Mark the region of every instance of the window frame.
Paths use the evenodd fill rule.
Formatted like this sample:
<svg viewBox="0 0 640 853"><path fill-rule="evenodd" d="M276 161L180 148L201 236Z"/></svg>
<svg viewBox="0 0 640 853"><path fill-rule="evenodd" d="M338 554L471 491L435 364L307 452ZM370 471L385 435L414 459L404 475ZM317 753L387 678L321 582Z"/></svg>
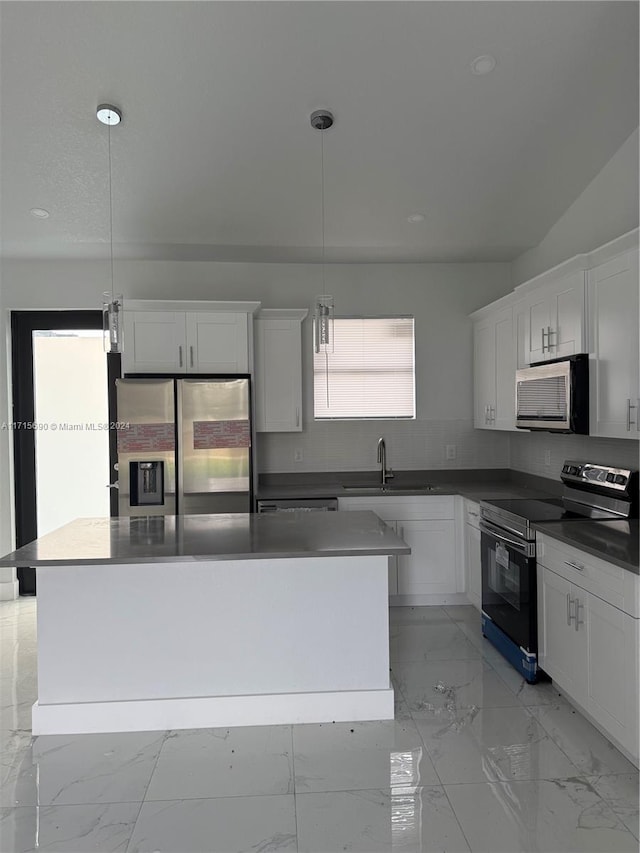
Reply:
<svg viewBox="0 0 640 853"><path fill-rule="evenodd" d="M315 333L315 322L312 327L312 345L313 417L314 422L323 422L372 421L417 421L416 365L416 326L415 315L408 313L384 314L342 314L334 316L334 325L343 320L412 320L412 397L413 415L378 415L374 416L360 415L339 416L339 415L325 416L316 414L316 382L321 374L316 370Z"/></svg>

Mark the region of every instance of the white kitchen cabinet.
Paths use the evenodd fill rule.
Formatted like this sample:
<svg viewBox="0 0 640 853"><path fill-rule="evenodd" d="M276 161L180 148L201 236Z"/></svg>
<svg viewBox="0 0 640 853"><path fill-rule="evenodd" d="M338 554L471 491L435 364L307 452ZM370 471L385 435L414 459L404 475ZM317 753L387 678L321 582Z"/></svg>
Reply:
<svg viewBox="0 0 640 853"><path fill-rule="evenodd" d="M454 496L383 496L379 497L348 497L339 499L339 510L371 510L394 529L412 549L412 554L390 559L389 581L391 603L400 605L459 603L464 602L464 571L458 539L459 518L456 510L458 498Z"/></svg>
<svg viewBox="0 0 640 853"><path fill-rule="evenodd" d="M124 341L122 359L123 374L140 373L179 373L246 374L252 371L252 314L259 307L259 303L190 302L141 300L125 303L124 320Z"/></svg>
<svg viewBox="0 0 640 853"><path fill-rule="evenodd" d="M480 611L482 610L482 579L481 556L481 533L479 527L479 504L473 501L465 500L465 585L467 597L471 603Z"/></svg>
<svg viewBox="0 0 640 853"><path fill-rule="evenodd" d="M124 311L124 347L122 357L122 365L123 373L168 373L185 371L186 343L186 333L184 313L159 311Z"/></svg>
<svg viewBox="0 0 640 853"><path fill-rule="evenodd" d="M250 319L247 314L232 312L187 312L185 315L187 352L186 357L186 372L244 374L249 373L248 323Z"/></svg>
<svg viewBox="0 0 640 853"><path fill-rule="evenodd" d="M539 647L540 665L566 694L638 764L639 695L640 689L639 673L640 579L632 573L545 536L538 535L538 578L542 585L539 619Z"/></svg>
<svg viewBox="0 0 640 853"><path fill-rule="evenodd" d="M507 430L515 428L515 385L516 353L514 345L512 307L506 307L489 314L474 323L474 427L485 429Z"/></svg>
<svg viewBox="0 0 640 853"><path fill-rule="evenodd" d="M398 556L398 576L397 587L399 596L412 596L454 593L458 591L455 574L456 557L455 552L455 533L453 520L397 520L397 532L411 548L411 554Z"/></svg>
<svg viewBox="0 0 640 853"><path fill-rule="evenodd" d="M584 707L586 704L587 688L588 651L584 636L584 625L575 626L575 612L579 602L581 590L563 578L548 569L544 568L542 572L542 635L545 639L542 647L539 642L540 667L564 690ZM583 607L579 614L579 619L584 620Z"/></svg>
<svg viewBox="0 0 640 853"><path fill-rule="evenodd" d="M256 399L256 428L258 432L296 432L302 430L302 322L309 312L305 309L263 309L255 315L255 377Z"/></svg>
<svg viewBox="0 0 640 853"><path fill-rule="evenodd" d="M545 361L580 353L586 351L585 318L585 285L586 273L582 268L561 277L556 281L532 288L525 296L524 348L527 364Z"/></svg>
<svg viewBox="0 0 640 853"><path fill-rule="evenodd" d="M596 436L640 439L640 429L639 324L639 288L637 251L628 251L596 267L589 272L588 296L590 324L590 407L591 411L590 432Z"/></svg>

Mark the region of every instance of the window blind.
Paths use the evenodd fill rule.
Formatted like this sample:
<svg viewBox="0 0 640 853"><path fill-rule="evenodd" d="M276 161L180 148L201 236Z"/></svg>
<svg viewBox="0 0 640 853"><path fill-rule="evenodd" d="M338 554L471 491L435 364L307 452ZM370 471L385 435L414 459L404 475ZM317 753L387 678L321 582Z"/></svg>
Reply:
<svg viewBox="0 0 640 853"><path fill-rule="evenodd" d="M414 319L410 317L362 317L358 318L335 318L334 323L334 353L314 353L314 414L316 419L356 419L415 418L415 364Z"/></svg>

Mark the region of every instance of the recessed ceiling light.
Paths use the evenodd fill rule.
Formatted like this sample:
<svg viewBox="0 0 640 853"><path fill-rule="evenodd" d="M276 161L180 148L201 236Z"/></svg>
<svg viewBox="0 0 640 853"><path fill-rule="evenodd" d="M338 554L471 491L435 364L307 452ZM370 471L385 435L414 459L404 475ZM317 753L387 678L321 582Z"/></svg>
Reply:
<svg viewBox="0 0 640 853"><path fill-rule="evenodd" d="M42 219L47 219L50 215L48 211L42 208L35 207L29 210L30 214L35 218Z"/></svg>
<svg viewBox="0 0 640 853"><path fill-rule="evenodd" d="M421 213L413 213L406 218L411 223L419 223L425 221L425 215Z"/></svg>
<svg viewBox="0 0 640 853"><path fill-rule="evenodd" d="M474 59L470 64L470 69L473 74L478 76L487 74L494 70L496 66L496 59L490 55L483 55Z"/></svg>
<svg viewBox="0 0 640 853"><path fill-rule="evenodd" d="M122 113L120 109L110 104L102 104L97 107L96 115L99 121L108 126L114 126L119 124L122 118Z"/></svg>

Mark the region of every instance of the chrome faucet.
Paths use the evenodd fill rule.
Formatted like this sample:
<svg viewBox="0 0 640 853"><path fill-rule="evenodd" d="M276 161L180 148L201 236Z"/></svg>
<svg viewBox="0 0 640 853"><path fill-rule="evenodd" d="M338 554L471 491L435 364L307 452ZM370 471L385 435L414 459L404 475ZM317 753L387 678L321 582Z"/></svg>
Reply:
<svg viewBox="0 0 640 853"><path fill-rule="evenodd" d="M380 436L377 446L377 461L381 466L381 483L383 488L386 484L388 479L393 478L393 474L391 470L386 468L386 446L384 438Z"/></svg>

